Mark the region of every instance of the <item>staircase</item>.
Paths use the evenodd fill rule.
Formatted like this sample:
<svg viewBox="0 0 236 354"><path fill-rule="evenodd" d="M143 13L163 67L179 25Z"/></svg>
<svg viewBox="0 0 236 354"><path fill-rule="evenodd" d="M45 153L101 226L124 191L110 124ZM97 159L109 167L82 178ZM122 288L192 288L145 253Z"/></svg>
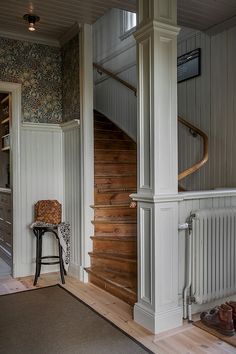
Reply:
<svg viewBox="0 0 236 354"><path fill-rule="evenodd" d="M132 305L136 302L137 264L137 246L136 242L137 238L137 221L136 210L129 207L130 201L129 194L136 192L136 143L114 124L101 114L95 111L94 116L95 160L95 196L94 215L94 234L91 238L93 242L93 250L90 254L91 260L91 267L86 269L89 275L89 281Z"/></svg>

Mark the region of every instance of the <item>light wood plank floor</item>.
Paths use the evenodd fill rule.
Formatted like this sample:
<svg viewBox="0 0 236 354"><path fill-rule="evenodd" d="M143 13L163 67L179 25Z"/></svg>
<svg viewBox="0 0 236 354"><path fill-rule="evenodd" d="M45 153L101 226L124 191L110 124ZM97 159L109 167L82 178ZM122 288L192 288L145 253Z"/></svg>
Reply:
<svg viewBox="0 0 236 354"><path fill-rule="evenodd" d="M108 319L113 322L123 330L135 338L156 353L161 354L204 354L208 353L217 354L236 354L236 348L235 348L207 333L186 323L182 326L176 329L157 335L153 335L137 324L132 319L132 308L122 301L91 284L85 284L70 276L67 276L65 288L78 297ZM17 280L8 277L0 280L0 295L34 288L32 283L33 279L32 277L21 278ZM38 283L37 287L42 287L60 283L59 275L56 273L49 273L51 274L42 275Z"/></svg>

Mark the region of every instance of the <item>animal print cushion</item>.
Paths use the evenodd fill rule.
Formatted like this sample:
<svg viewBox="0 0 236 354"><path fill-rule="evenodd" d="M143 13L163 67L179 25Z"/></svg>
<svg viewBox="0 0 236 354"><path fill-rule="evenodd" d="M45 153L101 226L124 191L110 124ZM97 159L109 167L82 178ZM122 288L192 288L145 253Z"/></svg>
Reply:
<svg viewBox="0 0 236 354"><path fill-rule="evenodd" d="M61 204L56 200L39 200L35 205L35 222L41 221L42 222L52 224L60 224L61 222L61 217L62 211Z"/></svg>

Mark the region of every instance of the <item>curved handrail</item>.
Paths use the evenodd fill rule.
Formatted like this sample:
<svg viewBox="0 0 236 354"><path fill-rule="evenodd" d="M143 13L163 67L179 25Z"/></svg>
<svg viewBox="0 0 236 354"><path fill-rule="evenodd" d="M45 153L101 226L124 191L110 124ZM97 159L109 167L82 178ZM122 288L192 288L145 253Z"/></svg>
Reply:
<svg viewBox="0 0 236 354"><path fill-rule="evenodd" d="M203 140L204 147L203 152L203 156L201 160L193 165L192 167L188 168L181 172L178 176L178 181L179 181L185 178L198 170L208 161L209 155L209 151L208 136L200 129L196 127L181 117L178 117L178 121L182 124L201 137Z"/></svg>
<svg viewBox="0 0 236 354"><path fill-rule="evenodd" d="M178 181L179 181L185 178L198 170L208 161L209 155L209 151L208 136L200 129L190 123L181 117L178 116L178 121L182 124L184 125L197 135L201 136L203 140L204 147L203 152L203 156L201 160L190 167L181 172L178 176ZM137 97L137 89L126 81L122 79L117 75L106 69L102 66L96 63L93 63L94 68L98 69L97 70L102 72L119 82L134 92Z"/></svg>
<svg viewBox="0 0 236 354"><path fill-rule="evenodd" d="M134 86L130 84L126 81L122 79L117 75L106 69L100 65L96 63L93 63L94 69L95 67L98 71L102 72L111 77L125 86L134 92L135 95L137 95L137 90Z"/></svg>

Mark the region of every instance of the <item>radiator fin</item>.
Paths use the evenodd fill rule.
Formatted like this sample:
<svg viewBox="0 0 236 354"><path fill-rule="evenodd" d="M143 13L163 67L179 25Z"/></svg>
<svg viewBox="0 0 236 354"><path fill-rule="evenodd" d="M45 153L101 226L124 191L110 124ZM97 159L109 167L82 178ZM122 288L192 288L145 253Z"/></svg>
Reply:
<svg viewBox="0 0 236 354"><path fill-rule="evenodd" d="M210 209L198 210L191 213L192 223L192 234L193 238L192 247L192 252L193 256L192 263L192 293L196 303L200 304L204 303L232 295L236 293L236 208Z"/></svg>

